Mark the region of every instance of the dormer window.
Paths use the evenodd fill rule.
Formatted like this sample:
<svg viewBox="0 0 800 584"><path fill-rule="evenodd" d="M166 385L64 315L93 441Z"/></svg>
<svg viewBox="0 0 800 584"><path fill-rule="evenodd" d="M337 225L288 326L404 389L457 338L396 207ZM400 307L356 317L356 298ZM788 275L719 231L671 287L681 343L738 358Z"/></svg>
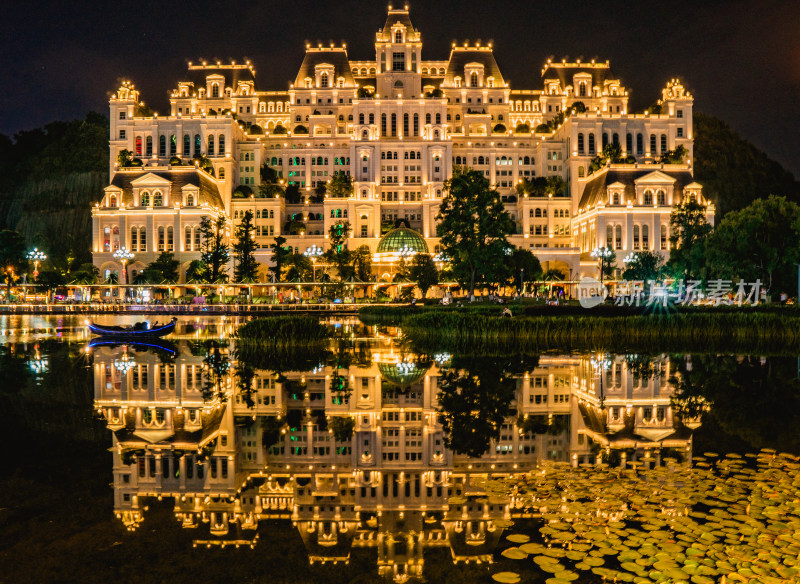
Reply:
<svg viewBox="0 0 800 584"><path fill-rule="evenodd" d="M158 207L162 207L163 205L163 196L161 192L159 191L155 191L153 195L153 206Z"/></svg>
<svg viewBox="0 0 800 584"><path fill-rule="evenodd" d="M310 77L306 77L304 81L305 85L305 88L311 88L312 86L312 80Z"/></svg>
<svg viewBox="0 0 800 584"><path fill-rule="evenodd" d="M337 86L340 88L344 87L345 81L344 77L339 77L337 80Z"/></svg>
<svg viewBox="0 0 800 584"><path fill-rule="evenodd" d="M394 43L399 44L403 42L403 38L402 31L398 29L395 33L394 38Z"/></svg>
<svg viewBox="0 0 800 584"><path fill-rule="evenodd" d="M219 83L214 82L216 83L212 83L211 88L211 96L212 98L216 98L220 97L220 88Z"/></svg>
<svg viewBox="0 0 800 584"><path fill-rule="evenodd" d="M456 76L454 79L454 86L458 88L460 88L462 83L462 81L461 77Z"/></svg>
<svg viewBox="0 0 800 584"><path fill-rule="evenodd" d="M143 191L140 195L140 206L145 207L149 206L150 204L150 193L147 191Z"/></svg>
<svg viewBox="0 0 800 584"><path fill-rule="evenodd" d="M478 87L478 76L477 72L473 71L470 75L470 86L473 87Z"/></svg>
<svg viewBox="0 0 800 584"><path fill-rule="evenodd" d="M488 77L486 81L486 84L488 88L493 88L494 86L494 78L492 77Z"/></svg>
<svg viewBox="0 0 800 584"><path fill-rule="evenodd" d="M320 76L320 87L324 88L329 86L329 81L328 74L327 72L323 72Z"/></svg>
<svg viewBox="0 0 800 584"><path fill-rule="evenodd" d="M114 208L117 207L117 195L115 194L110 194L108 200L108 207Z"/></svg>
<svg viewBox="0 0 800 584"><path fill-rule="evenodd" d="M190 194L188 196L187 194L186 205L186 206L191 207L193 207L195 203L194 204L195 198L194 200L194 195Z"/></svg>
<svg viewBox="0 0 800 584"><path fill-rule="evenodd" d="M582 81L582 82L579 83L578 88L578 96L581 97L586 97L587 95L587 87L586 83Z"/></svg>
<svg viewBox="0 0 800 584"><path fill-rule="evenodd" d="M620 194L618 193L613 193L612 198L612 204L615 205L620 205Z"/></svg>

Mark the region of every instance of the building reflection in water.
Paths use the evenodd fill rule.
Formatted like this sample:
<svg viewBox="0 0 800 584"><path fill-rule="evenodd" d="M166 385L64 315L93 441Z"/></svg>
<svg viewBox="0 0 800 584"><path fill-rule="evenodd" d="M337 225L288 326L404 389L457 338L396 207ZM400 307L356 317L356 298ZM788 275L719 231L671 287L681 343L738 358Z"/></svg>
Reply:
<svg viewBox="0 0 800 584"><path fill-rule="evenodd" d="M144 521L149 499L173 498L175 515L185 528L196 530L195 546L256 546L260 520L288 519L298 528L311 562L348 562L353 547L377 548L378 573L399 581L422 575L425 548L448 547L455 562L491 562L495 547L510 519L531 516L510 500L486 496L485 479L529 471L543 460L580 465L609 463L645 467L659 464L666 449L689 463L694 420L676 420L671 405L671 362L665 357L590 355L540 357L531 368L515 377L515 400L497 436L479 459L448 450L438 401L440 377L451 356L444 354L425 359L402 351L391 337L374 337L347 356L304 371L271 371L236 362L232 345L216 349L180 340L175 352L120 346L94 348L95 406L113 432L114 513L132 531Z"/></svg>

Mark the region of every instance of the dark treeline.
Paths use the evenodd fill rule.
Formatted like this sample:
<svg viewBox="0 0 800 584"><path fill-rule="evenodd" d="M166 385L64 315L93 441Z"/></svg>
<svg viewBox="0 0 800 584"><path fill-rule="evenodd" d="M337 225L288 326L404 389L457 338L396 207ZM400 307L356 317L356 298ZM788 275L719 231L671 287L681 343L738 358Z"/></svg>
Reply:
<svg viewBox="0 0 800 584"><path fill-rule="evenodd" d="M0 228L18 231L23 235L28 245L45 249L55 265L61 265L66 272L90 260L91 232L91 205L102 197L103 189L108 183L109 135L108 118L98 113L90 113L82 120L52 122L43 127L19 132L12 138L0 134L0 157L3 161L3 171L0 175Z"/></svg>

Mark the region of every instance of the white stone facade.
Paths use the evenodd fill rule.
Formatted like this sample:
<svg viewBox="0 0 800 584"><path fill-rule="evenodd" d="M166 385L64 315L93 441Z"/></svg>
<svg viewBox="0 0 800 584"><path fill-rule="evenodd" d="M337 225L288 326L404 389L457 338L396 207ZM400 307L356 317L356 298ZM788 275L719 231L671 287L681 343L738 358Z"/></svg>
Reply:
<svg viewBox="0 0 800 584"><path fill-rule="evenodd" d="M268 264L275 235L282 235L300 253L314 245L325 248L329 225L346 218L353 226L350 248L367 245L374 251L389 222L404 221L426 239L429 249L437 250L436 217L447 179L458 164L482 171L502 196L517 228L510 242L534 252L547 268L559 268L572 279L598 272L588 253L607 244L607 229L610 225L619 262L627 251L650 249L667 254L662 235L672 206L688 195L702 199L702 188L691 180L693 159L692 98L678 80L670 80L661 94L661 114L634 114L628 110L629 91L611 73L608 62L547 62L542 70L542 87L534 90L512 89L501 73L490 45L453 46L447 60L428 61L422 58L422 39L405 9L390 9L385 25L376 35L374 60L350 60L345 46L308 46L296 78L284 92L258 88L252 63L190 63L185 78L172 90L168 115L156 115L142 109L138 91L127 82L110 98L110 170L112 188L125 175L170 183L182 172L204 175L178 183L212 182L191 208L182 197L142 206L136 194L111 189L93 211L95 264L103 270L119 269L112 256L115 246L134 247L131 226L145 225L146 252L136 251L132 269L140 269L162 251L172 250L184 266L197 257L192 230L202 214L226 214L234 225L248 208L255 212L259 261ZM258 197L261 166L267 165L278 172L285 185L298 184L304 200L299 204ZM517 196L516 187L524 178L561 176L567 185L563 196ZM350 174L354 185L353 197L312 202L313 188L339 172ZM590 162L607 143L618 143L628 163L589 173ZM142 161L142 167L116 168L117 154L125 148ZM687 150L682 164L660 164L659 157L681 145ZM197 154L208 158L210 173L190 166L169 166L173 157L188 165ZM305 223L301 234L285 232L292 216ZM174 231L171 247L166 232L161 246L158 228L163 223ZM615 182L596 186L600 175L614 175ZM620 203L613 203L614 188L620 193ZM616 226L623 230L617 247Z"/></svg>

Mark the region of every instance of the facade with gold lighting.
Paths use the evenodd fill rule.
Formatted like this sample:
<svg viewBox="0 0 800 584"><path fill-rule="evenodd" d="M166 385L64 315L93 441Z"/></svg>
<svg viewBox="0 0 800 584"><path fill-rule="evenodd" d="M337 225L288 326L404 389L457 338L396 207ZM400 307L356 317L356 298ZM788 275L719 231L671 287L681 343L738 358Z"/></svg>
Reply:
<svg viewBox="0 0 800 584"><path fill-rule="evenodd" d="M407 8L389 8L385 24L375 35L375 56L367 60L352 60L345 46L308 46L297 74L287 90L270 90L258 86L252 63L193 62L171 92L169 112L155 115L142 106L140 92L127 81L110 97L110 184L93 211L93 261L105 274L122 269L112 253L122 246L136 254L129 267L138 271L164 251L172 251L184 268L199 255L199 218L225 214L231 230L248 209L255 215L257 259L268 266L275 236L283 235L295 252L326 247L326 234L332 224L346 219L352 226L350 249L366 244L377 255L383 236L400 224L420 234L423 242L416 251L437 252L436 218L446 183L457 165L481 171L500 194L516 226L510 242L535 253L546 268L556 268L572 279L598 271L589 254L597 247L613 247L620 262L627 253L646 250L669 254L669 216L673 206L690 197L704 203L701 186L693 180L692 96L678 80L669 80L660 97L660 113L634 113L629 110L629 90L613 75L608 62L547 62L541 70L541 86L530 90L512 88L501 72L490 44L453 45L448 57L436 61L423 58L421 32L413 25ZM283 187L296 184L302 193L299 203L259 196L264 165L276 171ZM348 198L314 197L317 185L327 184L337 172L350 175L354 189ZM560 192L518 192L520 182L539 177L561 177L565 186ZM627 163L590 168L592 159L615 142ZM132 153L137 166L119 167L116 156L124 149ZM686 153L678 163L661 163L664 155L682 146ZM393 248L375 256L379 271L392 260ZM708 218L713 221L714 205L708 205Z"/></svg>

